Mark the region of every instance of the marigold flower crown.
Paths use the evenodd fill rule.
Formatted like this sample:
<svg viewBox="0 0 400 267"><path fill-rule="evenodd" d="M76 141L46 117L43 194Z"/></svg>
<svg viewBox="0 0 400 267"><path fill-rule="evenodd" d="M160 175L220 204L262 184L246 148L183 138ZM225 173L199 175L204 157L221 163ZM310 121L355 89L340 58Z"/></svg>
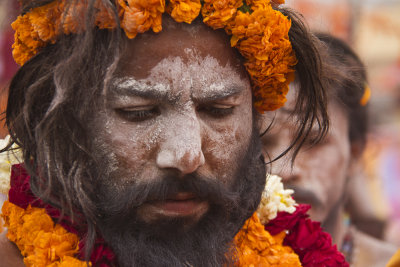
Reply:
<svg viewBox="0 0 400 267"><path fill-rule="evenodd" d="M184 22L189 24L201 14L204 23L214 29L224 29L231 37L231 46L237 48L245 59L245 66L250 76L255 100L255 106L259 112L274 110L282 106L285 102L289 84L294 78L294 67L297 61L288 36L291 25L291 21L279 11L274 10L270 0L127 0L114 0L121 26L128 38L132 39L139 33L143 33L151 29L156 33L162 31L162 13L168 13L177 22ZM85 30L85 23L80 23L88 6L88 0L76 1L69 5L63 0L55 0L48 4L32 9L28 12L18 17L12 26L15 31L15 42L13 46L13 56L17 63L22 66L45 46L56 43L61 35L81 33ZM94 5L94 25L100 29L115 29L118 25L111 10L105 6L101 0L95 0ZM282 4L285 0L275 0L273 4Z"/></svg>

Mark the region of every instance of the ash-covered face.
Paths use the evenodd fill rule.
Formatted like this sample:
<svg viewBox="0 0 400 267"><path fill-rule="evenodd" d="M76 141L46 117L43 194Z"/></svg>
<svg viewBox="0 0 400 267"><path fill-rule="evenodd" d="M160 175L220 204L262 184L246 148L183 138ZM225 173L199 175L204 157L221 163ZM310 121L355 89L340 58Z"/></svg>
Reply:
<svg viewBox="0 0 400 267"><path fill-rule="evenodd" d="M122 266L146 266L150 265L177 266L189 263L195 266L215 266L223 263L226 259L232 238L257 207L265 179L265 171L260 152L261 148L255 123L250 82L237 54L229 45L228 37L201 24L193 26L177 24L167 20L160 34L147 33L128 41L116 73L105 95L94 109L92 121L90 125L94 153L97 164L95 171L100 179L97 186L100 219L99 228L116 253Z"/></svg>

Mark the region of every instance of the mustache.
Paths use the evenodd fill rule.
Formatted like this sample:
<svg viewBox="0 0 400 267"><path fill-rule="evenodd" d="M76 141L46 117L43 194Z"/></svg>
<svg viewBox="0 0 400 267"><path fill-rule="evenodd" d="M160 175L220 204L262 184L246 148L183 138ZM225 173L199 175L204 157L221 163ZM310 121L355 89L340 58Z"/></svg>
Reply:
<svg viewBox="0 0 400 267"><path fill-rule="evenodd" d="M156 201L164 201L180 192L188 192L194 194L198 200L205 200L212 204L220 206L221 208L230 209L238 204L240 200L240 193L230 189L230 186L223 183L217 178L210 178L197 173L192 173L182 177L178 177L174 175L167 175L150 182L141 182L132 184L127 186L115 193L108 192L100 195L98 202L98 207L102 209L102 214L106 214L113 217L118 216L122 216L129 211L134 211L140 206L146 203Z"/></svg>
<svg viewBox="0 0 400 267"><path fill-rule="evenodd" d="M304 203L311 204L312 207L315 207L322 206L322 202L321 202L316 194L311 190L303 188L303 187L291 184L285 184L285 189L290 189L294 190L294 192L293 196L295 200L301 203Z"/></svg>

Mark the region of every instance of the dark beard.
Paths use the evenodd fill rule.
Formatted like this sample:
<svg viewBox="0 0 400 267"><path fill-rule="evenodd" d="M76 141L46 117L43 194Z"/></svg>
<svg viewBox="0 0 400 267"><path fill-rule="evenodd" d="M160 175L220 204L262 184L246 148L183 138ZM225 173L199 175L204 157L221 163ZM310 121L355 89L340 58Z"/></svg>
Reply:
<svg viewBox="0 0 400 267"><path fill-rule="evenodd" d="M107 188L99 188L101 198L97 200L101 218L97 223L99 230L116 255L120 266L124 267L139 266L213 266L232 265L235 261L235 249L232 245L232 240L244 223L254 212L258 206L265 183L265 169L264 160L261 155L261 144L257 132L253 128L253 136L246 153L240 161L237 172L230 187L222 183L218 179L205 177L195 173L179 178L172 176L163 177L158 183L136 184L128 186L116 194L111 194ZM199 221L187 227L189 218L182 217L159 221L155 223L145 223L137 217L137 207L150 200L165 200L170 195L180 191L193 192L200 198L209 201L209 210Z"/></svg>

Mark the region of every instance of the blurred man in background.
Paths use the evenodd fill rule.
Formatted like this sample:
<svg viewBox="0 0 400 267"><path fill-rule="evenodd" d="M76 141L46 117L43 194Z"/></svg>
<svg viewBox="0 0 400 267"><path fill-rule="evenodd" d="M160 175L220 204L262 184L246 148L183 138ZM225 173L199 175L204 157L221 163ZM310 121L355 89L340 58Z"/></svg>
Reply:
<svg viewBox="0 0 400 267"><path fill-rule="evenodd" d="M282 176L286 187L294 189L296 202L310 204L312 207L310 213L312 219L321 221L326 231L330 232L334 241L346 256L348 261L354 266L384 266L395 251L394 247L362 232L346 223L346 214L345 207L353 177L357 176L360 169L359 161L366 143L367 123L367 104L370 92L366 83L367 79L364 65L350 47L340 40L328 35L318 35L319 39L323 42L322 49L327 50L326 63L331 66L331 72L336 74L334 79L329 80L328 97L328 114L330 118L330 129L326 137L319 143L310 142L309 146L293 152L299 154L291 166L287 156L280 157L288 144L294 144L299 141L294 138L293 134L299 115L294 112L296 89L291 91L286 106L278 111L275 115L266 117L266 123L273 124L263 137L264 149L270 153L266 157L272 159L278 158L276 162L272 164L272 172Z"/></svg>

